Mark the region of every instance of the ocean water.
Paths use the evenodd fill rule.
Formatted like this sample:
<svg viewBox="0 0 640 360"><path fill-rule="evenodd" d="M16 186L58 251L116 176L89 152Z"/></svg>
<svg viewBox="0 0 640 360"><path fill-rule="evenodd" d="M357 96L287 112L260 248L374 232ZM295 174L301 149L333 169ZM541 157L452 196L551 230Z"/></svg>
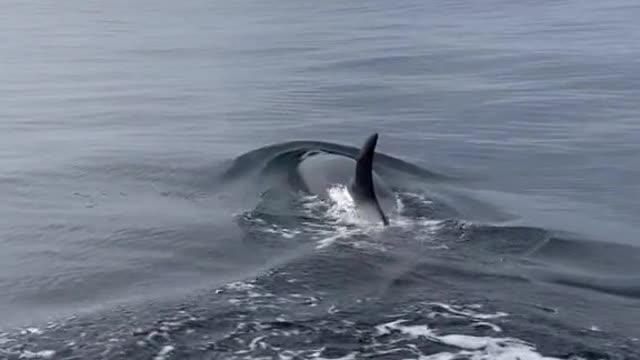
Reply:
<svg viewBox="0 0 640 360"><path fill-rule="evenodd" d="M640 4L632 0L503 1L253 1L101 1L3 0L0 26L0 359L361 359L640 359L640 49ZM353 158L365 138L375 131L380 135L374 170L392 186L399 206L388 228L360 221L345 188L335 186L328 201L297 191L288 180L303 157L320 151Z"/></svg>

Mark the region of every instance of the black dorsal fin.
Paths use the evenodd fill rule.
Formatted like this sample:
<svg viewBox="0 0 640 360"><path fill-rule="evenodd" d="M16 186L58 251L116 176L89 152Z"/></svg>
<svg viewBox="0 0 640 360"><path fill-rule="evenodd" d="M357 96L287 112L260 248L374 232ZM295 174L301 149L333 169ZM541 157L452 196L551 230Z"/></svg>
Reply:
<svg viewBox="0 0 640 360"><path fill-rule="evenodd" d="M354 185L358 187L358 193L365 196L370 197L375 199L375 192L373 182L373 176L372 172L373 160L378 138L378 134L374 133L368 137L356 159L357 162L355 174Z"/></svg>
<svg viewBox="0 0 640 360"><path fill-rule="evenodd" d="M373 202L384 224L388 226L388 219L382 211L378 202L375 191L373 179L373 161L378 138L378 134L374 133L368 137L356 159L355 177L352 184L352 189L359 201Z"/></svg>

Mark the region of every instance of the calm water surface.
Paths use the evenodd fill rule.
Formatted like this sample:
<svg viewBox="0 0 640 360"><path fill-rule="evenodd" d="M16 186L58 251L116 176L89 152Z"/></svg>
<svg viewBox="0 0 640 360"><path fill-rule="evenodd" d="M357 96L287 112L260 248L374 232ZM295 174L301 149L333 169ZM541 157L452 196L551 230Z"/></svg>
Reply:
<svg viewBox="0 0 640 360"><path fill-rule="evenodd" d="M586 358L640 359L640 155L640 5L635 1L402 1L202 1L3 1L0 21L0 294L0 357L34 356L60 358L237 358L250 357L313 358L454 356ZM396 158L379 166L394 182L403 208L391 228L383 230L349 222L329 204L301 204L310 199L281 192L282 184L260 171L275 164L278 170L296 168L292 140L323 141L302 143L303 151L339 144L358 147L371 132L380 132L379 152ZM311 215L303 211L330 206Z"/></svg>

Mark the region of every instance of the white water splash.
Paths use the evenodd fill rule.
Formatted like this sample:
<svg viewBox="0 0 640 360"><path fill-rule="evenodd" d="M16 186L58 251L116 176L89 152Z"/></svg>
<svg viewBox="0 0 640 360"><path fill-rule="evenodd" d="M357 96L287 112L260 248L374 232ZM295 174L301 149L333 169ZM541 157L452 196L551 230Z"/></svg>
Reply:
<svg viewBox="0 0 640 360"><path fill-rule="evenodd" d="M470 309L474 306L467 306L464 308L458 306L435 302L425 304L427 305L439 307L445 310L449 313L457 315L464 317L476 319L480 320L495 319L505 317L509 314L504 312L500 312L489 314L482 313ZM477 307L481 307L479 304Z"/></svg>
<svg viewBox="0 0 640 360"><path fill-rule="evenodd" d="M45 350L34 352L26 350L19 355L19 359L51 359L55 355L55 351L51 350Z"/></svg>
<svg viewBox="0 0 640 360"><path fill-rule="evenodd" d="M37 335L42 335L43 333L43 331L38 328L32 327L20 331L22 332L20 333L24 335L28 334Z"/></svg>
<svg viewBox="0 0 640 360"><path fill-rule="evenodd" d="M328 247L342 239L348 239L353 246L361 249L379 251L385 251L386 247L378 241L372 239L387 229L391 228L395 231L406 231L411 232L413 238L421 242L432 242L436 239L435 235L444 225L444 221L425 218L412 218L401 215L404 205L400 196L396 196L397 208L393 213L387 214L390 222L388 227L377 221L373 222L360 214L346 186L342 185L336 185L328 189L329 201L324 201L315 196L305 198L304 209L310 215L323 217L323 224L304 223L306 233L310 233L318 239L316 248L320 249ZM433 249L448 249L444 246L435 244ZM356 240L360 235L364 235L367 240Z"/></svg>
<svg viewBox="0 0 640 360"><path fill-rule="evenodd" d="M167 356L168 355L172 352L174 351L174 347L170 345L166 345L168 346L164 346L154 358L154 360L165 360Z"/></svg>
<svg viewBox="0 0 640 360"><path fill-rule="evenodd" d="M365 226L371 224L360 216L354 201L345 185L337 185L328 189L328 194L331 201L331 205L327 211L327 215L331 218L341 223Z"/></svg>
<svg viewBox="0 0 640 360"><path fill-rule="evenodd" d="M524 341L514 338L498 338L457 334L440 335L434 330L427 325L404 325L408 320L401 319L392 322L381 324L376 327L377 332L381 335L388 335L398 332L414 339L423 339L454 347L460 350L456 352L444 352L436 354L426 355L421 355L420 359L438 360L466 358L477 360L491 360L495 359L506 360L557 360L559 359L543 356L535 351L535 346Z"/></svg>
<svg viewBox="0 0 640 360"><path fill-rule="evenodd" d="M344 239L344 243L362 250L376 252L387 251L388 247L384 244L382 234L390 229L396 233L408 232L413 239L419 242L432 244L433 250L448 250L447 246L437 243L437 233L445 224L444 220L436 220L422 217L414 218L402 215L403 205L402 198L406 193L396 194L396 210L388 214L390 225L385 227L380 221L373 221L361 215L347 187L343 185L334 185L327 190L328 200L317 196L302 196L300 205L303 213L308 219L290 227L276 224L267 224L265 221L251 215L243 214L244 219L257 224L256 230L268 234L274 234L285 240L313 239L316 243L316 249L327 248ZM431 202L426 199L422 199L426 204Z"/></svg>

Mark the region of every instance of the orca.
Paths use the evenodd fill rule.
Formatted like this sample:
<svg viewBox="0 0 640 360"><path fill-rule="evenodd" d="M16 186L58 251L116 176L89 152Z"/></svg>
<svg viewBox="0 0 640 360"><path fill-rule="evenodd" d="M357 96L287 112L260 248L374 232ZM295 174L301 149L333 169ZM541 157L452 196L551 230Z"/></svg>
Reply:
<svg viewBox="0 0 640 360"><path fill-rule="evenodd" d="M307 192L325 199L329 197L329 188L342 185L347 188L359 214L367 220L382 222L383 226L389 225L389 220L387 214L395 208L396 204L395 196L390 188L373 169L373 164L378 137L378 133L374 133L367 138L355 159L349 157L326 153L316 152L307 153L297 166L298 176Z"/></svg>

